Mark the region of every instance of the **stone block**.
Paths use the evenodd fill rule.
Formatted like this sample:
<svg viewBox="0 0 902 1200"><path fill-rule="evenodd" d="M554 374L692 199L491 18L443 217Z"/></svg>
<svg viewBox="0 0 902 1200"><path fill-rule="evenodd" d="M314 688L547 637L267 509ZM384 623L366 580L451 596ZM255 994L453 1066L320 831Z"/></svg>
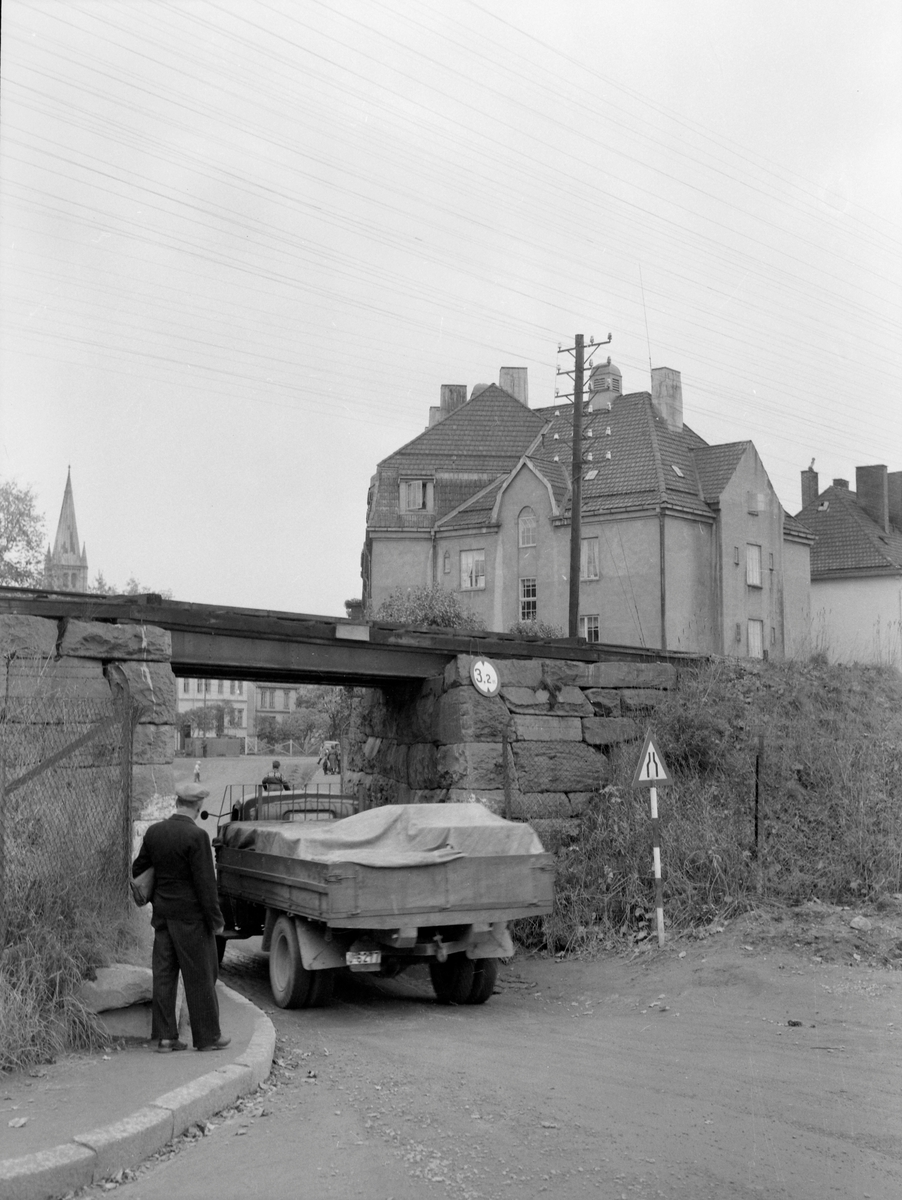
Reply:
<svg viewBox="0 0 902 1200"><path fill-rule="evenodd" d="M610 746L642 737L642 732L637 722L629 718L617 717L592 717L582 719L582 736L584 741L590 745Z"/></svg>
<svg viewBox="0 0 902 1200"><path fill-rule="evenodd" d="M449 788L463 788L469 790L498 790L503 788L502 743L479 742L454 744L438 747L437 766L439 786Z"/></svg>
<svg viewBox="0 0 902 1200"><path fill-rule="evenodd" d="M512 660L502 660L497 663L503 692L509 688L527 688L533 691L540 687L543 674L543 661L538 659L516 659Z"/></svg>
<svg viewBox="0 0 902 1200"><path fill-rule="evenodd" d="M590 716L594 710L580 689L571 685L563 685L557 693L541 687L534 689L522 687L502 687L502 696L506 705L512 713L535 714L545 714L550 713L560 716Z"/></svg>
<svg viewBox="0 0 902 1200"><path fill-rule="evenodd" d="M249 1067L234 1063L210 1072L191 1082L159 1097L148 1106L170 1115L173 1123L172 1137L178 1136L192 1125L231 1105L242 1095L252 1090L254 1075ZM133 1162L140 1161L141 1156L136 1156Z"/></svg>
<svg viewBox="0 0 902 1200"><path fill-rule="evenodd" d="M132 768L132 812L136 815L162 800L176 796L172 766L161 764L138 764Z"/></svg>
<svg viewBox="0 0 902 1200"><path fill-rule="evenodd" d="M430 739L444 744L501 740L509 721L508 710L500 697L485 697L472 688L455 688L446 692L439 698L435 706L434 720Z"/></svg>
<svg viewBox="0 0 902 1200"><path fill-rule="evenodd" d="M21 1157L0 1160L0 1200L42 1200L71 1193L94 1182L95 1152L86 1146L69 1143Z"/></svg>
<svg viewBox="0 0 902 1200"><path fill-rule="evenodd" d="M615 717L620 715L621 708L620 703L620 692L614 689L590 688L584 694L598 716L609 717Z"/></svg>
<svg viewBox="0 0 902 1200"><path fill-rule="evenodd" d="M580 832L580 825L578 821L572 818L535 818L529 823L539 838L545 851L554 854L566 849L578 839Z"/></svg>
<svg viewBox="0 0 902 1200"><path fill-rule="evenodd" d="M610 777L610 766L604 754L582 742L565 743L524 741L512 743L512 748L517 777L517 785L522 792L575 791L591 791L607 782Z"/></svg>
<svg viewBox="0 0 902 1200"><path fill-rule="evenodd" d="M542 716L521 714L512 718L512 740L545 741L581 741L583 737L583 720L577 716Z"/></svg>
<svg viewBox="0 0 902 1200"><path fill-rule="evenodd" d="M56 621L24 614L0 614L0 659L5 660L12 657L25 658L50 658L55 656L58 633L58 625Z"/></svg>
<svg viewBox="0 0 902 1200"><path fill-rule="evenodd" d="M363 752L365 761L370 763L374 762L381 747L383 738L371 736L366 739Z"/></svg>
<svg viewBox="0 0 902 1200"><path fill-rule="evenodd" d="M113 686L127 686L133 700L143 708L140 719L142 723L177 724L176 680L168 663L125 661L110 664L106 669L107 676Z"/></svg>
<svg viewBox="0 0 902 1200"><path fill-rule="evenodd" d="M449 789L444 795L444 803L479 803L497 815L505 816L505 795L503 791L482 789L478 790L456 789Z"/></svg>
<svg viewBox="0 0 902 1200"><path fill-rule="evenodd" d="M103 1010L96 1014L99 1023L107 1035L111 1039L126 1038L150 1040L152 1031L152 1003L148 1002L133 1004L126 1007Z"/></svg>
<svg viewBox="0 0 902 1200"><path fill-rule="evenodd" d="M152 1000L152 972L149 968L125 964L115 964L109 967L96 968L96 980L83 980L78 990L78 995L87 1010L94 1013L107 1009L123 1008L130 1005Z"/></svg>
<svg viewBox="0 0 902 1200"><path fill-rule="evenodd" d="M27 702L30 698L43 705L50 701L61 700L93 701L105 706L111 701L111 692L100 662L68 658L58 659L34 659L14 659L0 667L0 685L3 694L11 700ZM62 719L59 711L42 711L42 718L54 723Z"/></svg>
<svg viewBox="0 0 902 1200"><path fill-rule="evenodd" d="M576 816L580 815L586 811L598 797L598 794L594 792L570 792L568 795L572 814Z"/></svg>
<svg viewBox="0 0 902 1200"><path fill-rule="evenodd" d="M647 687L667 689L674 686L676 681L676 669L672 664L662 663L616 662L600 662L591 664L581 664L576 682L583 688L628 688Z"/></svg>
<svg viewBox="0 0 902 1200"><path fill-rule="evenodd" d="M157 1103L141 1109L120 1121L102 1128L73 1135L73 1141L93 1151L95 1156L94 1169L94 1183L102 1180L122 1169L134 1166L161 1148L176 1135L173 1124L173 1113Z"/></svg>
<svg viewBox="0 0 902 1200"><path fill-rule="evenodd" d="M645 709L654 708L666 698L666 692L651 688L635 688L621 690L621 708L624 713Z"/></svg>
<svg viewBox="0 0 902 1200"><path fill-rule="evenodd" d="M534 819L569 818L574 815L567 793L557 792L541 792L539 793L517 793L513 799L511 814L512 818L530 821Z"/></svg>
<svg viewBox="0 0 902 1200"><path fill-rule="evenodd" d="M113 624L106 622L88 622L71 619L65 622L61 644L61 654L107 661L131 659L144 661L169 662L171 658L171 635L168 631L152 625L138 624Z"/></svg>
<svg viewBox="0 0 902 1200"><path fill-rule="evenodd" d="M438 748L432 743L419 743L409 747L407 759L407 772L409 785L415 789L435 789L438 785L437 758Z"/></svg>
<svg viewBox="0 0 902 1200"><path fill-rule="evenodd" d="M175 726L168 724L151 724L139 723L135 730L133 742L133 762L137 764L171 764L174 758L175 746Z"/></svg>

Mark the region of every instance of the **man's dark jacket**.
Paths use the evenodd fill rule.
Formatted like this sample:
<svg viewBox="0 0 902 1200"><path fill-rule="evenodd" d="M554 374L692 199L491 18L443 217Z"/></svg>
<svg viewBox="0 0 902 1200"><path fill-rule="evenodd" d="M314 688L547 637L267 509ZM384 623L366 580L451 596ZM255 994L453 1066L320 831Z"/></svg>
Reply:
<svg viewBox="0 0 902 1200"><path fill-rule="evenodd" d="M141 849L133 865L132 872L135 877L151 865L155 868L155 880L152 900L155 916L188 921L202 918L210 931L222 929L223 919L218 901L214 864L209 838L191 817L177 813L167 819L152 825L146 831Z"/></svg>

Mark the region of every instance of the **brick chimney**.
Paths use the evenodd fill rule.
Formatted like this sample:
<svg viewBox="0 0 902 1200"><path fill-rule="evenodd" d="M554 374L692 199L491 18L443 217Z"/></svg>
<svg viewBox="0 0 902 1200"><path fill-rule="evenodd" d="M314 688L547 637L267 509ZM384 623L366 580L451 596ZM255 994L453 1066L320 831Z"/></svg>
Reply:
<svg viewBox="0 0 902 1200"><path fill-rule="evenodd" d="M889 519L896 528L898 532L902 532L902 470L887 474Z"/></svg>
<svg viewBox="0 0 902 1200"><path fill-rule="evenodd" d="M499 386L504 390L510 393L524 405L528 407L528 367L500 367Z"/></svg>
<svg viewBox="0 0 902 1200"><path fill-rule="evenodd" d="M653 408L671 430L678 431L683 428L683 407L680 372L669 367L652 368L651 375L652 389L651 393Z"/></svg>
<svg viewBox="0 0 902 1200"><path fill-rule="evenodd" d="M872 466L856 467L856 490L859 504L880 527L885 532L889 532L888 472L886 465L870 465Z"/></svg>
<svg viewBox="0 0 902 1200"><path fill-rule="evenodd" d="M459 385L443 384L440 391L440 406L430 406L429 415L429 427L433 426L443 420L467 401L467 387L464 383Z"/></svg>
<svg viewBox="0 0 902 1200"><path fill-rule="evenodd" d="M817 499L819 492L818 474L814 469L814 459L811 465L808 469L801 472L801 487L802 507L806 508Z"/></svg>

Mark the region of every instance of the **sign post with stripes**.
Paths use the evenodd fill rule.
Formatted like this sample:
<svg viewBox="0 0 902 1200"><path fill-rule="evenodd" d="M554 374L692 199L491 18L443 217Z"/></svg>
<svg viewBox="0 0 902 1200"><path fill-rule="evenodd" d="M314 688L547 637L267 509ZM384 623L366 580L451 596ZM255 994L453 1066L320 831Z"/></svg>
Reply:
<svg viewBox="0 0 902 1200"><path fill-rule="evenodd" d="M633 781L633 787L646 786L650 788L650 799L654 866L657 932L659 947L664 945L663 891L661 868L660 837L657 798L657 786L671 783L672 779L660 754L653 740L650 729L646 735Z"/></svg>

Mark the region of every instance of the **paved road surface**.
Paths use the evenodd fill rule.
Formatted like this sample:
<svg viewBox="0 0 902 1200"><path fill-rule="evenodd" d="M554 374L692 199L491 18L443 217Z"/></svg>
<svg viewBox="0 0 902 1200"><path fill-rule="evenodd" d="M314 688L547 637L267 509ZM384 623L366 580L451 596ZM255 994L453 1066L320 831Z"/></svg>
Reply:
<svg viewBox="0 0 902 1200"><path fill-rule="evenodd" d="M632 960L617 956L590 963L526 959L504 968L499 992L483 1007L446 1008L435 1004L424 973L389 981L357 976L339 987L334 1006L324 1011L282 1012L269 999L264 957L235 942L226 954L225 980L271 1012L279 1034L277 1085L242 1113L233 1113L206 1136L117 1190L124 1200L206 1200L210 1197L324 1200L498 1200L502 1197L624 1200L757 1200L761 1198L898 1200L902 1192L902 973L816 963L792 951L750 952L734 941L651 949Z"/></svg>

